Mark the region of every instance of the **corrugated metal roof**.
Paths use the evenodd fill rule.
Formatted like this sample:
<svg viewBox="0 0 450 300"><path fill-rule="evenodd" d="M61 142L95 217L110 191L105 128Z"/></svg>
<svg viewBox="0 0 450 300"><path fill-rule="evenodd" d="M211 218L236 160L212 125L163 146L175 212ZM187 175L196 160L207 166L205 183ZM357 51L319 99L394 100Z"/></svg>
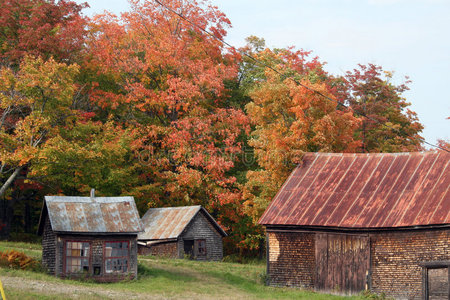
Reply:
<svg viewBox="0 0 450 300"><path fill-rule="evenodd" d="M258 223L269 225L327 226L332 227L359 228L384 228L450 224L450 165L450 154L442 152L421 152L419 153L336 154L320 153L308 153L304 155L302 163L295 169L268 207Z"/></svg>
<svg viewBox="0 0 450 300"><path fill-rule="evenodd" d="M201 206L185 206L183 207L150 208L141 219L144 231L138 235L138 240L150 240L173 239L177 239L186 227L199 211L203 212L206 218L210 220L211 223L224 237L226 234L209 213Z"/></svg>
<svg viewBox="0 0 450 300"><path fill-rule="evenodd" d="M96 233L137 233L142 231L140 220L133 197L93 197L51 196L45 196L45 205L43 211L47 210L51 225L53 230L57 232Z"/></svg>

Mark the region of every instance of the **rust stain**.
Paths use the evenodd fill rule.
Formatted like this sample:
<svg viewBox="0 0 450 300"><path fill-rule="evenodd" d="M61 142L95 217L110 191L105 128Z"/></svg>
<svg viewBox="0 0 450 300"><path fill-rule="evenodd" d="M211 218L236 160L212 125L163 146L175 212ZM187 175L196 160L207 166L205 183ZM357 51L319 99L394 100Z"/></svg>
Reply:
<svg viewBox="0 0 450 300"><path fill-rule="evenodd" d="M326 226L356 228L381 228L444 224L450 223L450 199L449 195L450 179L450 154L442 152L420 152L414 153L339 154L313 153L306 153L302 162L293 172L273 200L259 221L260 224L272 225Z"/></svg>
<svg viewBox="0 0 450 300"><path fill-rule="evenodd" d="M178 238L186 227L199 211L202 210L204 214L224 237L226 234L204 208L197 206L172 207L160 208L150 208L142 218L142 224L145 232L140 233L137 240L155 240L174 239Z"/></svg>
<svg viewBox="0 0 450 300"><path fill-rule="evenodd" d="M56 196L46 196L45 199L49 217L54 231L63 232L118 233L137 233L141 231L140 221L134 201L133 197L94 197L96 198L84 197Z"/></svg>

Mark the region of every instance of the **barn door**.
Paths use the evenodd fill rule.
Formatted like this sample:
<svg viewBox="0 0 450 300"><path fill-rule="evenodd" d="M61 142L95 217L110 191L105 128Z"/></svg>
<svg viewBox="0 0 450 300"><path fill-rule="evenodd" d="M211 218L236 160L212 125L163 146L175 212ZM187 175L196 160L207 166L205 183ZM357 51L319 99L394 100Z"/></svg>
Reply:
<svg viewBox="0 0 450 300"><path fill-rule="evenodd" d="M316 279L315 285L317 289L322 290L350 293L360 292L366 288L366 278L368 273L370 261L370 246L368 236L360 235L329 234L327 233L316 233Z"/></svg>
<svg viewBox="0 0 450 300"><path fill-rule="evenodd" d="M426 293L424 298L428 300L438 300L449 299L450 295L450 287L449 283L450 279L450 272L448 267L443 268L428 268L424 271L426 271Z"/></svg>

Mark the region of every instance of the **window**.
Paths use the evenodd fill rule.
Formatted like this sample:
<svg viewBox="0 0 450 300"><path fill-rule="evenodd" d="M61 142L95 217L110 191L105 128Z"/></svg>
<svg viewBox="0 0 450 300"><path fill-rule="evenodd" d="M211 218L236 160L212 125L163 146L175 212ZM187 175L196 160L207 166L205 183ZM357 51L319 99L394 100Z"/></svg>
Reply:
<svg viewBox="0 0 450 300"><path fill-rule="evenodd" d="M124 273L128 271L129 246L128 241L120 241L116 242L105 242L105 273Z"/></svg>
<svg viewBox="0 0 450 300"><path fill-rule="evenodd" d="M197 248L197 256L206 256L206 240L202 239L200 240L196 240Z"/></svg>
<svg viewBox="0 0 450 300"><path fill-rule="evenodd" d="M79 273L85 271L89 271L90 263L90 243L81 241L65 241L65 256L66 254L65 263L65 273Z"/></svg>

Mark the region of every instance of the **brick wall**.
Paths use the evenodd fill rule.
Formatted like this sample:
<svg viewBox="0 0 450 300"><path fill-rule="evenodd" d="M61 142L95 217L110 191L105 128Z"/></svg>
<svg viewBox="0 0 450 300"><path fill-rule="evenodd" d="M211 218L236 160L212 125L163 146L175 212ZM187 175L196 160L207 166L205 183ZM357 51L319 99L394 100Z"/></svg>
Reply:
<svg viewBox="0 0 450 300"><path fill-rule="evenodd" d="M124 279L125 278L137 278L137 236L99 235L78 235L63 234L57 235L55 264L57 272L56 275L60 277L66 277L63 271L64 263L64 245L65 241L86 241L90 242L91 250L90 254L91 266L88 276L92 276L93 279L103 282L112 282ZM109 274L104 272L105 267L104 264L104 241L129 241L129 247L128 272L123 274ZM100 267L100 275L93 275L94 267Z"/></svg>
<svg viewBox="0 0 450 300"><path fill-rule="evenodd" d="M314 288L315 264L315 233L279 232L268 232L269 255L268 256L268 276L269 284L275 286L293 286L309 288Z"/></svg>
<svg viewBox="0 0 450 300"><path fill-rule="evenodd" d="M44 225L42 240L42 264L44 268L49 272L47 273L54 275L55 273L56 248L56 236L51 227L51 225L48 217L46 217Z"/></svg>
<svg viewBox="0 0 450 300"><path fill-rule="evenodd" d="M450 260L450 229L445 230L415 231L388 233L378 233L370 235L371 243L372 290L377 293L382 292L391 297L403 299L421 299L422 291L422 269L419 265L420 262Z"/></svg>
<svg viewBox="0 0 450 300"><path fill-rule="evenodd" d="M223 250L222 237L215 228L204 215L200 211L194 218L185 229L181 235L178 242L178 257L183 259L184 255L184 240L205 239L206 243L206 256L196 256L196 249L194 249L194 259L201 260L222 260L223 256Z"/></svg>
<svg viewBox="0 0 450 300"><path fill-rule="evenodd" d="M178 257L177 246L177 242L175 241L173 242L164 242L148 246L143 246L139 245L138 248L138 253L141 255L150 255L166 257L171 258L176 258Z"/></svg>

